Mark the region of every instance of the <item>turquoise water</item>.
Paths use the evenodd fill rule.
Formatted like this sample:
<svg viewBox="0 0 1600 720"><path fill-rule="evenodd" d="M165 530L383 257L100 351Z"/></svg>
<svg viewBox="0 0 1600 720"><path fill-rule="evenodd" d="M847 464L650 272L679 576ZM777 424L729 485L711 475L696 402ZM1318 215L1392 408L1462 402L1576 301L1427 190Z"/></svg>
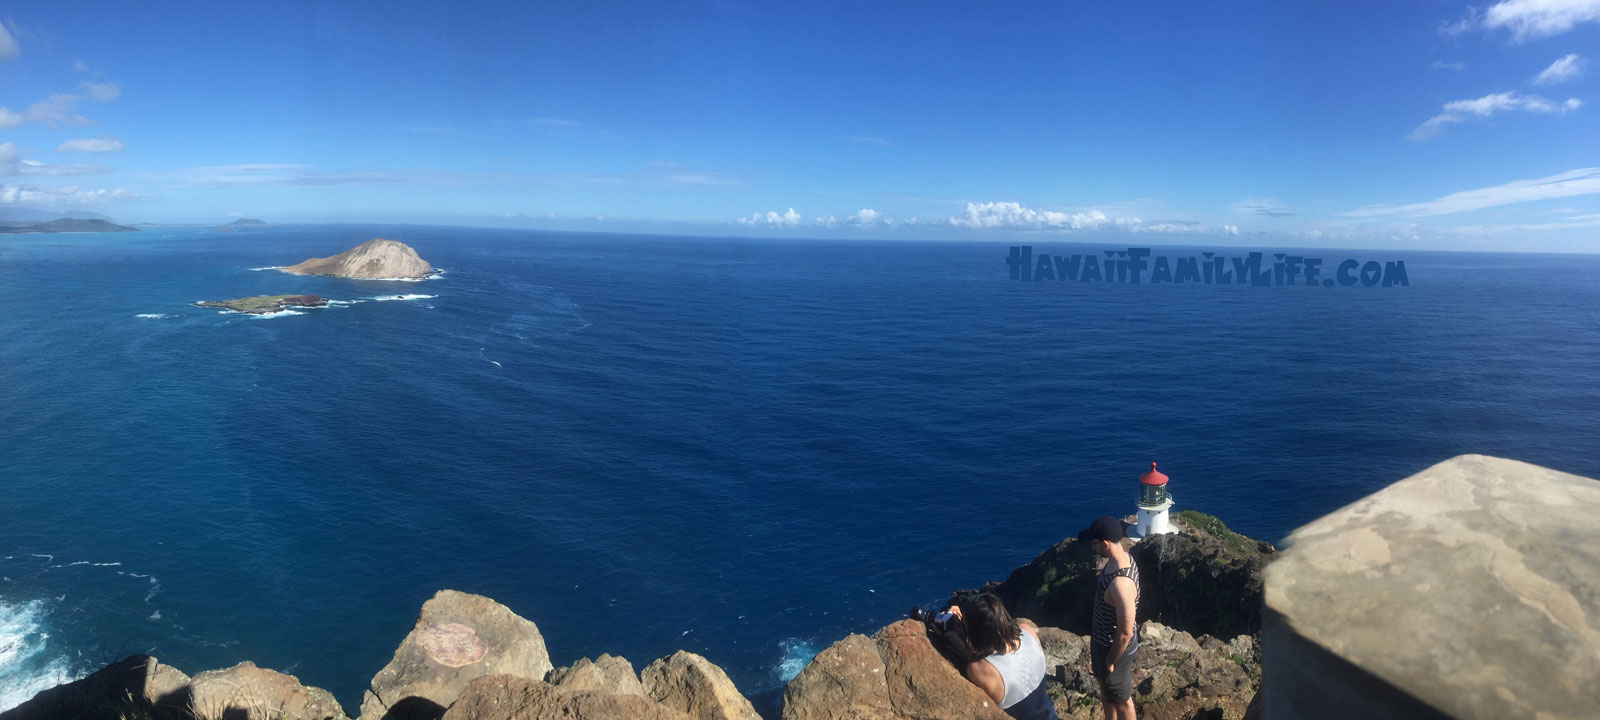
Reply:
<svg viewBox="0 0 1600 720"><path fill-rule="evenodd" d="M1158 459L1180 507L1216 512L1241 532L1276 541L1295 526L1452 454L1481 451L1599 475L1600 257L1320 251L1329 268L1343 258L1405 260L1411 285L1387 289L1009 282L1003 244L784 242L407 227L291 226L227 233L162 228L122 234L0 237L0 708L127 652L148 652L190 673L250 659L333 691L350 711L434 590L447 587L490 595L541 626L556 665L610 651L642 665L682 647L713 659L770 715L782 684L816 651L852 631L872 631L917 604L1004 574L1099 514L1132 512L1137 474ZM292 277L265 268L331 254L378 235L405 241L445 274L417 283ZM190 302L277 293L316 293L348 304L267 319L220 313ZM1030 236L1039 253L1074 250Z"/></svg>

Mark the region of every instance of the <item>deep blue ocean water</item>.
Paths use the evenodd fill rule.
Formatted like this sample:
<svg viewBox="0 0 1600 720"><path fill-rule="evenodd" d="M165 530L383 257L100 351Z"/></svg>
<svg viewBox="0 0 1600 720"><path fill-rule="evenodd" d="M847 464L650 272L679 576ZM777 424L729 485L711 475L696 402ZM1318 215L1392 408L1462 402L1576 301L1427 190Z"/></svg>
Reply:
<svg viewBox="0 0 1600 720"><path fill-rule="evenodd" d="M1406 261L1410 287L1336 288L1026 283L1007 280L1004 244L755 241L419 227L293 226L230 233L158 228L123 234L0 236L0 709L126 652L147 652L190 673L250 659L333 691L349 711L408 630L421 604L440 587L487 594L539 624L556 665L610 651L642 665L682 647L708 656L772 714L780 686L820 647L1006 573L1098 515L1132 513L1138 474L1158 459L1180 507L1214 512L1245 534L1276 541L1296 526L1431 464L1466 451L1506 456L1600 476L1600 257L1325 250L1311 256ZM262 268L332 254L377 235L406 241L445 275L418 283L293 277ZM193 300L304 292L357 303L264 319L192 307ZM1100 251L1032 236L1037 252ZM1199 249L1155 248L1155 255L1185 256Z"/></svg>

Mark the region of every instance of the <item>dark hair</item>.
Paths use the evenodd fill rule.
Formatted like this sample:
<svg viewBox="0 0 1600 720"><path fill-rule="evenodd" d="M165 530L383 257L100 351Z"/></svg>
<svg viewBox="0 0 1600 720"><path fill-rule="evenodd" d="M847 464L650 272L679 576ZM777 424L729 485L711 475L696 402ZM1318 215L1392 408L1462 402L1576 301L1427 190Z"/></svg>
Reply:
<svg viewBox="0 0 1600 720"><path fill-rule="evenodd" d="M968 600L963 610L963 622L966 627L969 645L977 658L1007 652L1012 642L1020 638L1021 628L996 595L985 592Z"/></svg>

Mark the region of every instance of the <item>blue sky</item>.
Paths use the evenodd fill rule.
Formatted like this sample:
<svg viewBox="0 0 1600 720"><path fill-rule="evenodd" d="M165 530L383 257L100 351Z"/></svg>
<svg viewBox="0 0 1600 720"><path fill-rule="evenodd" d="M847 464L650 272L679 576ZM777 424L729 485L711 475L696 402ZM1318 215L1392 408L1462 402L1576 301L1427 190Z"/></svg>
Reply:
<svg viewBox="0 0 1600 720"><path fill-rule="evenodd" d="M282 222L377 221L783 237L961 239L1600 252L1599 0L1372 3L902 3L589 2L560 3L209 3L113 4L64 1L0 6L0 205L98 211L126 222L223 222L240 215Z"/></svg>

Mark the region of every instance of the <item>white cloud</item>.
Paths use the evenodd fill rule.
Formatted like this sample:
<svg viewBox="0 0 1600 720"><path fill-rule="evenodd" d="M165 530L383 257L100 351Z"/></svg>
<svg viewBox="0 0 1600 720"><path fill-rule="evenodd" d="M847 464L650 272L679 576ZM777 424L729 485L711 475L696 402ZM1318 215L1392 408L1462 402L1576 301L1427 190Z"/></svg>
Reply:
<svg viewBox="0 0 1600 720"><path fill-rule="evenodd" d="M1459 62L1452 62L1434 61L1431 65L1432 69L1441 70L1446 70L1461 71L1465 70L1467 66L1463 63Z"/></svg>
<svg viewBox="0 0 1600 720"><path fill-rule="evenodd" d="M754 213L748 217L737 218L736 223L747 225L763 225L787 227L797 227L803 218L791 207L783 215L771 210L764 214Z"/></svg>
<svg viewBox="0 0 1600 720"><path fill-rule="evenodd" d="M97 166L76 164L47 164L25 158L33 151L8 142L0 145L0 176L17 176L21 175L44 176L64 176L94 174L106 172L106 168Z"/></svg>
<svg viewBox="0 0 1600 720"><path fill-rule="evenodd" d="M0 186L0 205L10 205L19 204L50 209L102 205L115 200L134 199L143 197L124 188L109 189L91 189L73 186L47 187L8 184Z"/></svg>
<svg viewBox="0 0 1600 720"><path fill-rule="evenodd" d="M1455 101L1444 104L1441 113L1424 122L1407 135L1406 139L1414 141L1426 140L1438 134L1446 124L1462 123L1470 117L1488 118L1499 112L1517 111L1547 114L1574 110L1581 106L1581 101L1575 98L1570 99L1558 106L1546 98L1535 95L1520 95L1514 91L1485 95L1481 98Z"/></svg>
<svg viewBox="0 0 1600 720"><path fill-rule="evenodd" d="M1370 206L1343 213L1347 217L1365 218L1398 216L1427 217L1473 211L1496 206L1557 198L1600 193L1600 166L1573 170L1548 177L1513 181L1502 185L1453 193L1431 201L1401 205Z"/></svg>
<svg viewBox="0 0 1600 720"><path fill-rule="evenodd" d="M1224 234L1233 235L1239 235L1239 229L1237 225L1224 225L1223 230Z"/></svg>
<svg viewBox="0 0 1600 720"><path fill-rule="evenodd" d="M46 99L34 103L25 110L24 116L27 121L41 123L53 129L66 125L85 125L91 122L76 112L77 103L81 100L80 96L72 94L55 94Z"/></svg>
<svg viewBox="0 0 1600 720"><path fill-rule="evenodd" d="M867 226L877 224L882 214L872 209L864 209L858 211L851 219L853 224Z"/></svg>
<svg viewBox="0 0 1600 720"><path fill-rule="evenodd" d="M967 202L963 216L950 218L946 221L953 226L977 228L1061 229L1066 230L1097 229L1112 223L1103 212L1097 210L1070 214L1061 212L1026 208L1015 202L997 202L979 203Z"/></svg>
<svg viewBox="0 0 1600 720"><path fill-rule="evenodd" d="M1547 68L1538 74L1533 80L1534 85L1549 85L1578 79L1583 73L1585 62L1579 55L1573 53L1556 60Z"/></svg>
<svg viewBox="0 0 1600 720"><path fill-rule="evenodd" d="M119 86L114 83L96 83L88 81L84 81L81 86L91 97L101 102L109 102L115 99L119 96L121 91Z"/></svg>
<svg viewBox="0 0 1600 720"><path fill-rule="evenodd" d="M838 220L835 216L823 216L815 218L814 223L819 226L831 229L838 225ZM743 222L744 218L739 221Z"/></svg>
<svg viewBox="0 0 1600 720"><path fill-rule="evenodd" d="M89 72L88 66L81 60L76 60L71 68L76 72Z"/></svg>
<svg viewBox="0 0 1600 720"><path fill-rule="evenodd" d="M24 115L9 110L8 108L0 107L0 130L11 128L21 124L25 119Z"/></svg>
<svg viewBox="0 0 1600 720"><path fill-rule="evenodd" d="M57 152L82 152L99 153L120 151L124 149L124 145L118 137L111 136L69 140L62 143L56 148Z"/></svg>
<svg viewBox="0 0 1600 720"><path fill-rule="evenodd" d="M4 23L0 23L0 61L10 60L16 57L20 54L20 46L15 39Z"/></svg>
<svg viewBox="0 0 1600 720"><path fill-rule="evenodd" d="M1519 41L1552 36L1564 33L1583 23L1600 23L1600 0L1501 0L1484 11L1481 16L1481 25L1488 29L1505 29L1511 32L1514 40Z"/></svg>

